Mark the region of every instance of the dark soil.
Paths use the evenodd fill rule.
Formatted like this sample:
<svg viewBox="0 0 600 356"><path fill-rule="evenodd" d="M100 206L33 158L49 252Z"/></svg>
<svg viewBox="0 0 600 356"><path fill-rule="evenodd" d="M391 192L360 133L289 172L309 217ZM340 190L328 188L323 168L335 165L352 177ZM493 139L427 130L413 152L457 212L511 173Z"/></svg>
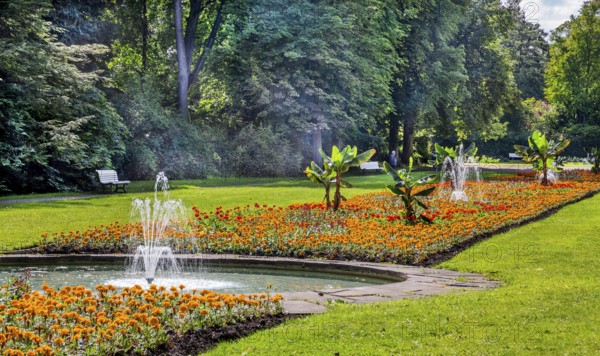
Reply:
<svg viewBox="0 0 600 356"><path fill-rule="evenodd" d="M294 316L284 314L270 315L256 318L224 327L213 327L206 329L191 331L181 334L173 332L169 335L170 339L168 343L160 345L155 349L147 353L147 355L164 355L175 356L196 355L200 353L205 352L216 346L220 341L232 340L244 337L256 331L273 327L283 322L287 319Z"/></svg>

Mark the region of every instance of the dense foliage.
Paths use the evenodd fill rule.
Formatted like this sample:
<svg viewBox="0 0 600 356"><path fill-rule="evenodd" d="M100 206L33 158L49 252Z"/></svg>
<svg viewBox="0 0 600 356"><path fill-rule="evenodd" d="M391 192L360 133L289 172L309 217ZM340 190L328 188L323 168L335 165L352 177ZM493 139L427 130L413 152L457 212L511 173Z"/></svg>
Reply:
<svg viewBox="0 0 600 356"><path fill-rule="evenodd" d="M598 139L600 132L600 1L586 1L581 9L580 15L572 18L560 26L552 35L553 44L550 48L550 59L546 73L546 95L548 100L557 105L560 114L554 124L557 129L564 128L571 138L580 143L571 152L578 155L585 156L584 149L598 144Z"/></svg>
<svg viewBox="0 0 600 356"><path fill-rule="evenodd" d="M51 11L49 2L11 1L0 4L0 116L0 178L8 189L14 192L22 192L72 189L78 187L89 187L95 169L112 166L112 159L123 152L125 147L124 136L127 131L116 111L97 87L98 75L94 72L84 72L77 67L89 66L87 54L102 56L109 49L99 46L75 46L67 47L54 39L50 32L50 24L42 19Z"/></svg>
<svg viewBox="0 0 600 356"><path fill-rule="evenodd" d="M530 23L518 1L482 0L367 1L293 0L134 0L125 2L68 0L44 1L17 0L0 3L0 192L18 192L76 190L92 188L95 168L115 168L127 179L144 179L161 169L174 178L203 177L209 174L269 175L298 175L311 160L321 165L320 149L356 144L359 150L377 149L379 162L395 150L406 165L410 158L426 163L433 151L433 142L452 146L465 139L477 142L483 154L504 157L533 130L542 130L555 137L562 133L574 142L564 153L581 156L598 144L599 126L598 115L599 1L585 1L580 13L553 32L550 46L538 24Z"/></svg>

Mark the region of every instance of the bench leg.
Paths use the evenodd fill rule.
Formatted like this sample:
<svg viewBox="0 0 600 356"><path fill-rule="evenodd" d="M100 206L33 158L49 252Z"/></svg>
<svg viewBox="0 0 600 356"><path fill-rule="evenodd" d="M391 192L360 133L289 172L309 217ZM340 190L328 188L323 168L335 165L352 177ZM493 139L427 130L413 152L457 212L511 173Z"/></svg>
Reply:
<svg viewBox="0 0 600 356"><path fill-rule="evenodd" d="M126 192L125 188L126 184L122 184L120 188L118 183L117 185L116 183L114 192L116 193L120 190L122 190L123 193L127 193Z"/></svg>

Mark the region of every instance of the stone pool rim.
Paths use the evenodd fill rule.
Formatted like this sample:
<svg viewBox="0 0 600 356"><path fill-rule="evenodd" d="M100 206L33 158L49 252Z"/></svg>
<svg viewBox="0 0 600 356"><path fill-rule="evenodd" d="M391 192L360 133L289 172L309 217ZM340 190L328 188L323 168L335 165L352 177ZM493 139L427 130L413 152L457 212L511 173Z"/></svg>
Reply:
<svg viewBox="0 0 600 356"><path fill-rule="evenodd" d="M176 257L186 260L202 260L202 265L208 267L234 266L239 267L305 270L313 272L330 272L350 275L365 276L388 280L389 284L372 285L360 287L337 289L311 290L303 292L291 292L281 293L284 297L284 308L287 314L310 314L327 311L327 303L334 302L355 303L359 304L375 302L382 302L400 299L425 297L426 296L471 290L482 290L499 287L499 282L490 280L479 274L413 266L367 262L305 259L282 257L269 257L226 254L183 254ZM48 264L53 262L86 263L111 263L127 261L132 256L123 254L0 254L0 265L17 264Z"/></svg>

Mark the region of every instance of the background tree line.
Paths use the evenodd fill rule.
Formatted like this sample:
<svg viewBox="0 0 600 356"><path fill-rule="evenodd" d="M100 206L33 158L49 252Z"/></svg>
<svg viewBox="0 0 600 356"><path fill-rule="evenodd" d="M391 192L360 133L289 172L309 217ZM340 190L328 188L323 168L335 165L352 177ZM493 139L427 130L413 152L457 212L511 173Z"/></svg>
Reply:
<svg viewBox="0 0 600 356"><path fill-rule="evenodd" d="M433 141L449 145L463 140L479 142L480 154L506 156L515 141L523 142L531 129L541 129L553 135L567 135L574 143L567 154L580 156L600 138L600 25L598 0L584 2L581 13L560 26L549 38L537 25L529 22L516 0L425 0L421 1L363 0L107 0L91 2L82 0L0 0L0 189L14 193L86 189L93 185L95 169L113 167L131 179L151 178L160 169L173 178L196 178L215 173L268 176L299 174L307 161L321 159L317 149L350 143L362 150L376 148L381 161L394 149L406 163L411 156L427 160Z"/></svg>

